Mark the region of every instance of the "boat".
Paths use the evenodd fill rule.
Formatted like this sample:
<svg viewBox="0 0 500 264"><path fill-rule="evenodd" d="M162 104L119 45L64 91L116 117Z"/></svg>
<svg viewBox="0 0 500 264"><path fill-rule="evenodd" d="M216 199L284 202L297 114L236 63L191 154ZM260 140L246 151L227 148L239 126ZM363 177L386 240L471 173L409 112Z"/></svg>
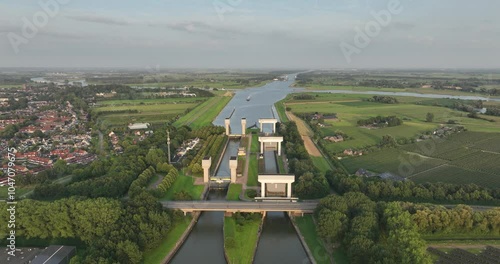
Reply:
<svg viewBox="0 0 500 264"><path fill-rule="evenodd" d="M246 101L250 101L251 97L251 95L249 95L246 99Z"/></svg>

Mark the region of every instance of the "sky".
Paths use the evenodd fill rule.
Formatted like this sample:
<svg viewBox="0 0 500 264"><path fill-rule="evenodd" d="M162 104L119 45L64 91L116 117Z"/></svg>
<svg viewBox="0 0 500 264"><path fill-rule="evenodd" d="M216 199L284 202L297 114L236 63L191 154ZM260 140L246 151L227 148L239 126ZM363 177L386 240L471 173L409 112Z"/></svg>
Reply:
<svg viewBox="0 0 500 264"><path fill-rule="evenodd" d="M145 68L295 68L306 69L357 68L500 68L500 1L490 0L295 0L89 0L0 0L0 67L122 67Z"/></svg>

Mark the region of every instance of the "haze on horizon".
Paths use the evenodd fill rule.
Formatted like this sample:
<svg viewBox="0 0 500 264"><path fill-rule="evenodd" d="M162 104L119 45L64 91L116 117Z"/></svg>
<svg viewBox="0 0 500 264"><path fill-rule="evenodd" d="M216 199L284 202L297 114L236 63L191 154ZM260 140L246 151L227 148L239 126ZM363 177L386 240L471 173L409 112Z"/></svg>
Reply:
<svg viewBox="0 0 500 264"><path fill-rule="evenodd" d="M492 0L473 1L457 0L430 1L390 0L280 0L273 1L255 0L188 0L184 1L160 0L132 1L128 0L88 1L64 0L55 15L30 38L25 38L28 42L19 44L17 54L8 35L23 36L22 29L26 19L31 22L35 13L44 12L38 1L12 1L0 0L0 67L147 67L158 66L162 68L436 68L500 68L500 18L497 14L500 9L500 2ZM386 10L389 1L399 1L402 12L393 15L390 21L358 54L352 54L350 64L340 49L341 42L352 44L358 28L363 29L366 24L375 20L372 13ZM40 0L44 3L57 0Z"/></svg>

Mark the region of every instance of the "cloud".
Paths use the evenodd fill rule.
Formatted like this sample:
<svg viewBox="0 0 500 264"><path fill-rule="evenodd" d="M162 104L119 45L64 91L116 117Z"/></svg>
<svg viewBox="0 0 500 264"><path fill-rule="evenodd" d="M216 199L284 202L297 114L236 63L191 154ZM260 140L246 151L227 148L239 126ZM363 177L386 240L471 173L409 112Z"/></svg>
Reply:
<svg viewBox="0 0 500 264"><path fill-rule="evenodd" d="M422 36L408 35L407 38L410 41L415 43L429 46L434 44L434 37L428 35Z"/></svg>
<svg viewBox="0 0 500 264"><path fill-rule="evenodd" d="M390 26L391 27L394 29L398 30L402 30L404 31L412 29L416 27L416 25L411 23L403 22L402 22L395 21L391 23Z"/></svg>
<svg viewBox="0 0 500 264"><path fill-rule="evenodd" d="M132 22L131 21L119 18L100 15L92 15L89 14L85 15L67 15L66 17L68 18L76 21L87 22L95 23L109 25L115 25L124 26L132 24Z"/></svg>

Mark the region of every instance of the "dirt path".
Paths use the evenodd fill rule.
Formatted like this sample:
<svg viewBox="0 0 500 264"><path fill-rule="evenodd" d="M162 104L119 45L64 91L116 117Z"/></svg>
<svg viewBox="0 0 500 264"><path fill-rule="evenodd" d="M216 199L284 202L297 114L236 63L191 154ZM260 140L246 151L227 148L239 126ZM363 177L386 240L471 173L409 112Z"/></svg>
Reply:
<svg viewBox="0 0 500 264"><path fill-rule="evenodd" d="M305 122L301 119L293 114L293 113L286 111L286 114L289 119L295 122L304 142L305 147L309 155L316 157L321 157L322 155L321 153L313 142L311 138L314 134L313 132Z"/></svg>

